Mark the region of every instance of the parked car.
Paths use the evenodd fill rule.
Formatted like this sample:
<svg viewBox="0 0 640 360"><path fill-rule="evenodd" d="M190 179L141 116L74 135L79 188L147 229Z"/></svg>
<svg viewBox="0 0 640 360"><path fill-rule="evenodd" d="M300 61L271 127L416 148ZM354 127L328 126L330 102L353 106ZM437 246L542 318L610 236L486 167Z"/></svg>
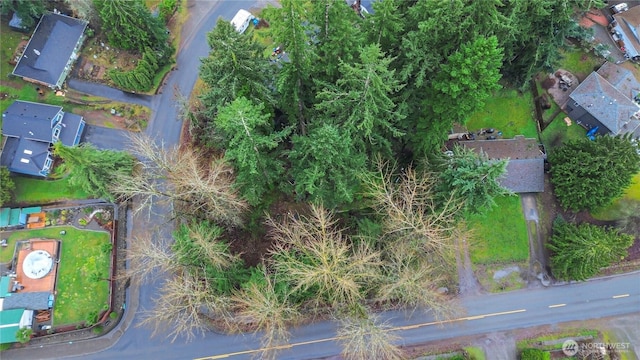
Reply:
<svg viewBox="0 0 640 360"><path fill-rule="evenodd" d="M620 3L610 7L611 12L614 14L620 13L628 10L629 9L627 3Z"/></svg>

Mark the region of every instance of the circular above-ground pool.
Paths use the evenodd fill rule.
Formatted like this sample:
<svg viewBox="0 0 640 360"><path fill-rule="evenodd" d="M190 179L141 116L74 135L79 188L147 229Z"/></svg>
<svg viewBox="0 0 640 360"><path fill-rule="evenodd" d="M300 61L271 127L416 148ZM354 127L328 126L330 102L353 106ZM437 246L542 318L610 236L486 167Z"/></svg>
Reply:
<svg viewBox="0 0 640 360"><path fill-rule="evenodd" d="M23 265L23 271L25 275L29 278L34 279L38 279L42 278L48 274L53 267L53 259L50 254L46 251L42 250L35 250L28 254L25 258Z"/></svg>

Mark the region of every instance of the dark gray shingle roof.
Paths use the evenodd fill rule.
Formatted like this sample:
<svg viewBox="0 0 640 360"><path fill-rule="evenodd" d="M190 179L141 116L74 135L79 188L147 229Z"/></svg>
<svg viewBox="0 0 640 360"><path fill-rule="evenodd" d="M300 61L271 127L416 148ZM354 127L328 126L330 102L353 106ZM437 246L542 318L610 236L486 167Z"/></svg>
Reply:
<svg viewBox="0 0 640 360"><path fill-rule="evenodd" d="M23 308L29 310L43 310L48 309L48 300L50 293L48 292L19 292L15 293L11 293L10 295L3 298L3 310L14 309L19 309Z"/></svg>
<svg viewBox="0 0 640 360"><path fill-rule="evenodd" d="M592 115L615 135L626 132L625 125L629 126L638 127L626 123L633 122L632 116L637 112L640 111L640 107L616 88L597 72L593 72L571 93L570 98L577 103Z"/></svg>
<svg viewBox="0 0 640 360"><path fill-rule="evenodd" d="M14 75L30 78L54 86L56 85L71 57L74 49L83 35L87 22L59 14L50 13L43 15L28 45L13 71Z"/></svg>
<svg viewBox="0 0 640 360"><path fill-rule="evenodd" d="M62 120L62 129L59 138L62 143L67 146L72 146L77 145L80 141L84 127L85 123L82 116L70 113L64 113Z"/></svg>
<svg viewBox="0 0 640 360"><path fill-rule="evenodd" d="M52 119L62 111L62 107L36 103L23 101L16 101L8 107L2 115L3 119L2 133L6 136L25 138L49 143L52 139Z"/></svg>
<svg viewBox="0 0 640 360"><path fill-rule="evenodd" d="M541 150L536 139L528 139L521 136L517 136L512 139L480 140L470 141L461 141L460 144L477 152L482 152L486 154L489 159L509 159L506 169L506 173L500 181L501 185L506 188L515 193L540 192L544 192L544 160L546 156Z"/></svg>

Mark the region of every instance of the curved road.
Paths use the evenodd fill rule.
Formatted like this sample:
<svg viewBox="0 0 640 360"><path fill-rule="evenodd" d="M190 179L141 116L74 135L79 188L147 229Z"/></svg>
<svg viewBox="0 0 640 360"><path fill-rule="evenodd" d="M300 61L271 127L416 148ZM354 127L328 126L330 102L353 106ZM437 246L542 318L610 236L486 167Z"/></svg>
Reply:
<svg viewBox="0 0 640 360"><path fill-rule="evenodd" d="M635 273L617 277L549 288L519 291L497 295L486 295L463 298L465 317L443 324L436 324L429 315L416 312L410 318L401 312L389 312L382 315L394 326L406 345L432 340L547 324L640 312L640 274ZM158 282L130 288L127 297L127 309L123 327L97 339L43 347L14 350L3 353L3 359L52 359L77 356L87 359L194 359L198 358L215 359L223 358L248 359L255 355L261 341L252 335L225 335L209 333L187 344L180 338L174 344L161 335L152 338L150 329L136 326L142 319L142 310L153 306L153 295L157 292ZM177 67L168 78L162 94L152 97L135 97L135 101L150 102L154 116L145 132L167 146L177 144L179 140L181 121L177 120L173 89L177 89L184 95L189 96L197 78L200 58L206 56L209 50L206 41L206 33L213 28L218 17L231 18L239 8L251 8L252 2L211 2L197 1L192 4L196 19L185 26L183 41L177 60ZM336 344L334 323L320 322L293 330L291 342L278 357L284 359L300 359L330 356L341 352ZM135 222L134 231L142 227L162 227L166 221L161 215ZM104 89L110 95L117 98L131 95L114 93ZM74 86L86 86L76 82Z"/></svg>

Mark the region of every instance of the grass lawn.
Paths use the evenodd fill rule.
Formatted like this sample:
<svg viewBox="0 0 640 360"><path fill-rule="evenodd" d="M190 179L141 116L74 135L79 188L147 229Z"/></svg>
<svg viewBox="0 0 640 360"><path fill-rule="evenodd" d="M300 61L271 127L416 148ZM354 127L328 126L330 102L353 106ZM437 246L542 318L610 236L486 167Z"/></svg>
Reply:
<svg viewBox="0 0 640 360"><path fill-rule="evenodd" d="M537 138L537 127L534 118L534 112L532 94L528 91L520 95L516 90L504 89L485 101L485 107L480 111L473 113L466 124L467 129L472 132L476 132L482 128L494 128L498 131L503 131L503 138L512 138L516 135L524 135L528 138Z"/></svg>
<svg viewBox="0 0 640 360"><path fill-rule="evenodd" d="M597 57L591 53L587 53L579 49L573 49L569 50L561 50L561 54L562 58L560 62L559 67L572 73L577 76L580 81L582 81L592 72L598 67L604 63L604 59Z"/></svg>
<svg viewBox="0 0 640 360"><path fill-rule="evenodd" d="M473 230L473 237L469 249L472 262L476 264L508 263L526 261L529 255L529 246L526 225L519 196L503 196L496 199L497 206L484 214L467 216L468 227Z"/></svg>
<svg viewBox="0 0 640 360"><path fill-rule="evenodd" d="M66 178L58 180L44 180L19 176L14 176L13 179L16 186L14 193L16 195L14 199L16 203L25 203L29 204L36 203L45 203L65 199L85 199L89 197L87 193L80 189L71 187L68 183Z"/></svg>
<svg viewBox="0 0 640 360"><path fill-rule="evenodd" d="M600 220L604 220L608 221L620 219L625 214L625 210L636 204L640 203L640 172L634 176L631 186L625 190L625 192L621 198L617 199L610 205L592 214L593 217Z"/></svg>
<svg viewBox="0 0 640 360"><path fill-rule="evenodd" d="M65 226L63 227L51 227L35 230L25 230L13 232L9 238L14 243L20 240L35 238L49 238L62 240L61 251L57 280L57 296L54 308L54 325L59 325L80 323L86 320L91 312L101 312L108 303L109 285L107 281L90 281L91 274L96 273L103 274L106 278L110 272L110 253L103 251L102 246L110 243L110 233L82 230L71 227ZM61 230L66 230L66 235L59 235Z"/></svg>
<svg viewBox="0 0 640 360"><path fill-rule="evenodd" d="M548 150L561 145L567 141L580 139L586 137L586 130L582 127L574 123L570 126L567 126L564 120L566 116L565 112L560 112L542 132L541 135L542 141L546 148Z"/></svg>

